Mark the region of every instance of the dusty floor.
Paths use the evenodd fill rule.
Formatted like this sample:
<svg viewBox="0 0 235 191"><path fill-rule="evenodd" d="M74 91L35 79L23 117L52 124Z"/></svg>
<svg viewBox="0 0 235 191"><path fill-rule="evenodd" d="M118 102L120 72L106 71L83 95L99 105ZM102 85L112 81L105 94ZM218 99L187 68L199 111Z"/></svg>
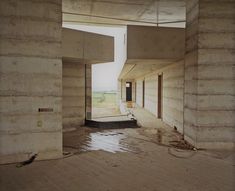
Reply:
<svg viewBox="0 0 235 191"><path fill-rule="evenodd" d="M17 169L15 165L10 165L0 166L0 179L1 191L50 191L54 190L63 191L164 191L215 191L219 190L228 191L235 189L235 155L234 151L197 151L183 141L181 135L146 112L141 110L133 110L143 127L137 129L105 130L101 131L96 129L82 128L77 131L64 133L64 150L66 154L64 159L48 161L36 161L29 165ZM149 120L144 120L147 116Z"/></svg>

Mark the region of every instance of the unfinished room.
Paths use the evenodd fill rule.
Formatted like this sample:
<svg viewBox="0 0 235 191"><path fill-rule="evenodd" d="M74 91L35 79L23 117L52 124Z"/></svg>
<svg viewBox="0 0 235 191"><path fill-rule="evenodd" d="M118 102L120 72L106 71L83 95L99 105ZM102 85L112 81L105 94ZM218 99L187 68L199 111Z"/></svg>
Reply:
<svg viewBox="0 0 235 191"><path fill-rule="evenodd" d="M235 0L0 0L0 191L7 191L221 191L235 191Z"/></svg>

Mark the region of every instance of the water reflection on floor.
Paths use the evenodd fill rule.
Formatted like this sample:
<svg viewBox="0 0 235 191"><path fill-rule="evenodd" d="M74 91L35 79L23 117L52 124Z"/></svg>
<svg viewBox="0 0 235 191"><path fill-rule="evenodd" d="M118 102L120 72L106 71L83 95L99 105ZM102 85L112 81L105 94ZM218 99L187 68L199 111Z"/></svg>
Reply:
<svg viewBox="0 0 235 191"><path fill-rule="evenodd" d="M122 130L105 130L99 131L95 129L83 128L83 129L67 133L64 134L64 150L68 151L69 152L76 150L80 153L83 152L98 150L101 150L113 153L120 152L134 152L135 148L125 142L126 136L123 132L119 132Z"/></svg>
<svg viewBox="0 0 235 191"><path fill-rule="evenodd" d="M128 147L123 140L123 139L127 137L122 133L114 132L99 132L95 133L91 133L89 136L89 141L85 142L83 146L82 145L82 149L86 151L93 150L102 150L114 153L117 152L124 152L131 151Z"/></svg>
<svg viewBox="0 0 235 191"><path fill-rule="evenodd" d="M180 134L173 130L167 130L159 128L151 128L129 129L111 129L107 130L91 128L83 127L75 131L64 133L63 139L63 144L65 153L81 153L91 151L101 150L113 153L120 152L127 152L138 153L142 151L140 147L141 142L148 142L159 145L159 146L170 147L185 150L193 150L193 147L185 142Z"/></svg>

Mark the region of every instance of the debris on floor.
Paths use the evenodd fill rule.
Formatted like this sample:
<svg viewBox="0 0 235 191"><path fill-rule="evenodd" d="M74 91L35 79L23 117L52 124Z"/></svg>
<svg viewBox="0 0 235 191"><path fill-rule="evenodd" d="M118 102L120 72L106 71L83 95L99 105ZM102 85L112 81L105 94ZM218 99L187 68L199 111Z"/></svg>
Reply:
<svg viewBox="0 0 235 191"><path fill-rule="evenodd" d="M27 165L31 164L36 158L37 156L37 154L33 154L35 155L31 156L28 160L21 162L15 166L19 168L24 166Z"/></svg>

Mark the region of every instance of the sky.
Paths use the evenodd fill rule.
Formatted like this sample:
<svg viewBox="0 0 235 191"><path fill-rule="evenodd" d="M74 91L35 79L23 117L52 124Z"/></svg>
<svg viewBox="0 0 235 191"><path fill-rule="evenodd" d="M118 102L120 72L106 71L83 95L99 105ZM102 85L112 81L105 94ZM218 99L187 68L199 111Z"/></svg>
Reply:
<svg viewBox="0 0 235 191"><path fill-rule="evenodd" d="M72 24L63 24L63 27L80 30L83 31L106 35L115 37L114 38L115 44L114 56L115 54L114 62L98 64L94 64L92 67L92 91L117 91L117 80L123 66L126 60L126 27L105 27L88 25Z"/></svg>
<svg viewBox="0 0 235 191"><path fill-rule="evenodd" d="M109 63L101 64L96 64L92 66L92 83L93 91L116 91L117 89L117 79L119 74L118 72L117 63L113 62Z"/></svg>

